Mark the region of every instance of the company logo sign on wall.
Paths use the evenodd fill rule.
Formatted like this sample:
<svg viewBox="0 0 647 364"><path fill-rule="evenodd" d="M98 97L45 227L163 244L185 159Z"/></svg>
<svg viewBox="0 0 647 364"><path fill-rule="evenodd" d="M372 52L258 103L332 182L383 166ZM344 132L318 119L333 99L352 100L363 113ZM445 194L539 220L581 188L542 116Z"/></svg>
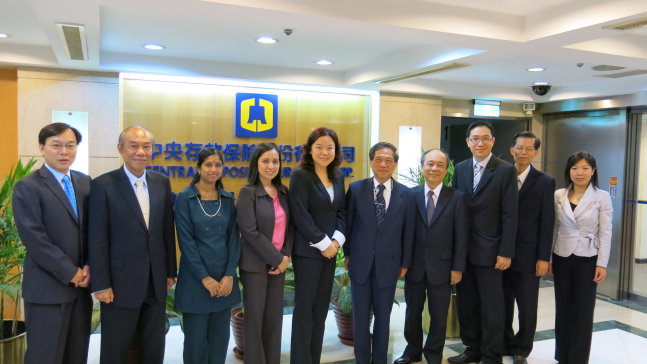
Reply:
<svg viewBox="0 0 647 364"><path fill-rule="evenodd" d="M267 94L245 93L236 93L235 124L235 137L253 137L276 138L278 134L278 99L277 95Z"/></svg>

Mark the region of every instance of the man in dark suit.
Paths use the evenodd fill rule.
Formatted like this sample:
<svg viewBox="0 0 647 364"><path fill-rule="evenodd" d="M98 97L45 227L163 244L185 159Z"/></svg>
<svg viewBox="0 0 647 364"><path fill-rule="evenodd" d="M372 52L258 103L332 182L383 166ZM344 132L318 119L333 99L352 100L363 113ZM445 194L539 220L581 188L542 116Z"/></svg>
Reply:
<svg viewBox="0 0 647 364"><path fill-rule="evenodd" d="M390 318L395 292L397 278L405 275L411 263L415 206L412 192L405 186L395 181L391 177L397 166L398 156L396 147L389 143L381 142L374 145L369 151L370 163L374 177L356 181L350 184L347 194L347 242L343 247L347 258L346 265L350 274L353 306L355 356L357 364L386 364L389 336ZM375 319L372 342L369 331L371 311Z"/></svg>
<svg viewBox="0 0 647 364"><path fill-rule="evenodd" d="M93 278L92 290L101 304L102 335L100 360L102 364L117 364L126 362L128 350L132 343L137 339L139 362L149 364L163 363L165 339L165 309L167 289L174 285L176 274L176 259L173 211L169 179L161 174L146 170L152 155L153 134L140 127L131 127L124 130L119 137L118 149L124 162L123 167L93 179L90 198L89 239L89 260Z"/></svg>
<svg viewBox="0 0 647 364"><path fill-rule="evenodd" d="M551 252L555 214L554 200L555 180L550 176L534 168L531 164L540 146L540 139L530 132L524 132L515 135L510 151L515 161L519 193L519 213L515 255L510 269L503 273L506 314L505 339L506 352L513 356L513 364L527 364L526 358L532 350L537 318L539 278L548 272ZM515 336L512 326L515 301L518 308L519 330Z"/></svg>
<svg viewBox="0 0 647 364"><path fill-rule="evenodd" d="M90 176L69 169L75 159L81 136L79 131L63 123L52 123L41 129L38 138L40 151L44 159L44 166L15 184L12 203L15 220L21 240L26 248L22 292L25 303L25 317L27 332L27 348L25 364L40 364L45 363L66 364L87 363L92 302L87 286L90 279L89 270L86 264L87 228L87 197L90 192Z"/></svg>
<svg viewBox="0 0 647 364"><path fill-rule="evenodd" d="M452 285L460 282L465 266L469 233L469 212L464 193L442 184L446 175L449 159L446 153L435 148L424 153L421 159L422 173L425 179L425 184L413 188L417 210L415 221L415 241L411 266L405 278L405 287L406 311L404 333L407 344L403 355L394 361L394 364L407 364L420 361L423 353L428 364L440 364L444 347L447 317ZM423 350L422 321L421 317L426 295L430 319L429 333Z"/></svg>
<svg viewBox="0 0 647 364"><path fill-rule="evenodd" d="M502 272L509 268L514 252L517 229L518 209L518 193L515 168L506 162L495 157L491 153L495 140L493 128L489 122L477 121L468 126L466 142L472 153L473 157L456 165L453 186L464 193L467 197L470 213L470 240L468 248L468 260L462 281L457 287L458 311L461 339L467 347L464 353L448 359L451 364L479 362L487 364L501 363L502 358L505 317Z"/></svg>

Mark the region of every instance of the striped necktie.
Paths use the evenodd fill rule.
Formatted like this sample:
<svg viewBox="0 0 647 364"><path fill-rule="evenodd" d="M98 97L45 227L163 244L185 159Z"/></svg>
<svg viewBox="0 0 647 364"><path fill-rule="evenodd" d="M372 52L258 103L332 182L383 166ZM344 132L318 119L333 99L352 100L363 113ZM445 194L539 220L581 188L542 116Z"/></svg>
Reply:
<svg viewBox="0 0 647 364"><path fill-rule="evenodd" d="M434 194L433 190L429 190L427 194L428 199L427 204L427 225L430 226L433 215L435 208L435 206L433 198Z"/></svg>
<svg viewBox="0 0 647 364"><path fill-rule="evenodd" d="M480 163L476 163L475 165L474 163L474 171L473 188L473 192L475 192L477 188L479 183L482 176L482 174L481 172L483 168L481 164Z"/></svg>
<svg viewBox="0 0 647 364"><path fill-rule="evenodd" d="M385 201L383 193L386 187L382 184L377 185L378 191L376 195L375 202L376 218L378 229L384 220L385 216Z"/></svg>

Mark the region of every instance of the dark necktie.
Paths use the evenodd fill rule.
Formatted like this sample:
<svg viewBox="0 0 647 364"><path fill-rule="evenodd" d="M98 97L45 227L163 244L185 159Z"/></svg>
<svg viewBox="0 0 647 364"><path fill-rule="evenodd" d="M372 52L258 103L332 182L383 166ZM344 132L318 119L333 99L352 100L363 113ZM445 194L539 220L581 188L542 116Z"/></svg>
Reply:
<svg viewBox="0 0 647 364"><path fill-rule="evenodd" d="M433 197L434 193L433 190L429 190L427 194L428 199L427 204L427 222L428 226L430 226L434 211L435 207L434 200L433 202Z"/></svg>
<svg viewBox="0 0 647 364"><path fill-rule="evenodd" d="M76 200L73 186L70 180L69 176L65 175L62 180L64 186L64 190L67 197L72 207L76 217L78 217L78 212Z"/></svg>
<svg viewBox="0 0 647 364"><path fill-rule="evenodd" d="M378 191L376 195L375 202L376 219L378 228L379 228L381 224L384 220L385 214L385 201L383 193L385 188L386 187L382 184L377 185Z"/></svg>

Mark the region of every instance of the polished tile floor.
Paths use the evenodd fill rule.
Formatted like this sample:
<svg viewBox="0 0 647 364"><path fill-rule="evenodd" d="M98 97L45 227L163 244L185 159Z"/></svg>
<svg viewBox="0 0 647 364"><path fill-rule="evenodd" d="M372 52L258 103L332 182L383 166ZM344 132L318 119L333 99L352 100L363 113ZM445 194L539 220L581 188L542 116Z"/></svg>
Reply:
<svg viewBox="0 0 647 364"><path fill-rule="evenodd" d="M596 305L593 341L590 364L647 364L647 308L634 305L612 302L608 300L598 299ZM554 303L553 288L549 286L540 289L539 317L534 349L527 361L531 364L556 363L553 359L554 343ZM339 364L354 363L352 347L345 346L338 340L334 316L331 312L326 323L326 332L323 351L322 363L334 363ZM401 354L406 344L403 334L405 303L394 306L391 318L391 337L389 350L390 362ZM165 363L172 364L182 364L183 334L178 326L173 326L167 335ZM291 314L284 315L283 327L282 354L281 363L289 363ZM98 363L100 340L99 333L91 336L91 343L89 363L93 364ZM462 351L463 347L459 340L451 340L446 343L444 354L445 358ZM231 351L234 345L232 336L230 343L230 353L226 359L226 364L243 363L236 359ZM510 357L504 357L504 364L513 363Z"/></svg>

